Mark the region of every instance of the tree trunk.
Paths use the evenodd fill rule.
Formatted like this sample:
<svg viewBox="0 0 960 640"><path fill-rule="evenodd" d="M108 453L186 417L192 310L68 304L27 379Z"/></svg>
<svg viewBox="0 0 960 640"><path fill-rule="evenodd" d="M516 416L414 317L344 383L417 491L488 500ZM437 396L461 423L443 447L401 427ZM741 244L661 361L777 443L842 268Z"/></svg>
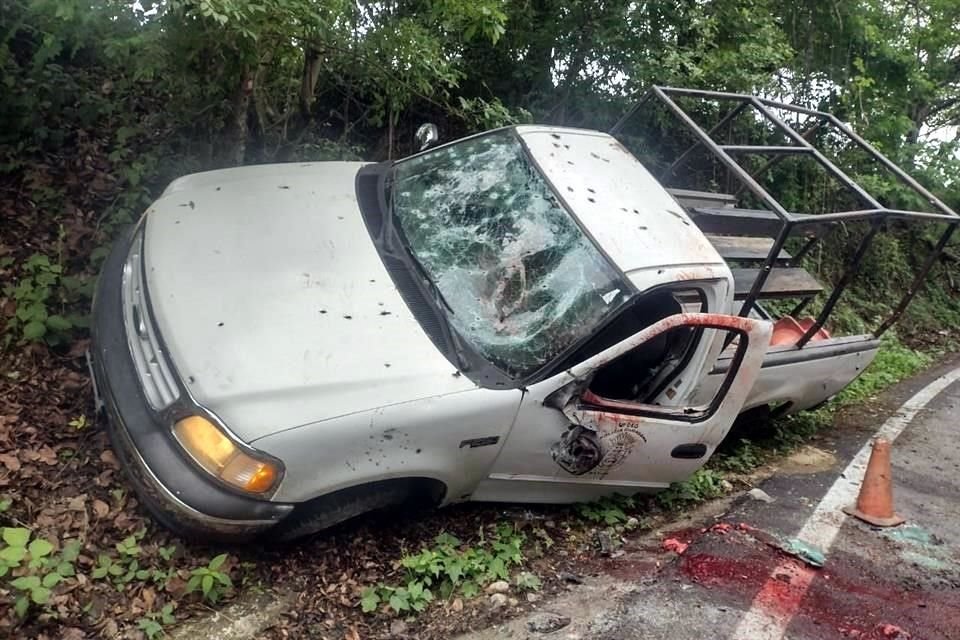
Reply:
<svg viewBox="0 0 960 640"><path fill-rule="evenodd" d="M224 160L226 164L235 166L243 164L245 159L248 130L248 114L250 103L250 97L253 91L254 83L254 77L253 72L249 67L245 67L241 74L241 80L234 97L232 113L226 136L227 142Z"/></svg>

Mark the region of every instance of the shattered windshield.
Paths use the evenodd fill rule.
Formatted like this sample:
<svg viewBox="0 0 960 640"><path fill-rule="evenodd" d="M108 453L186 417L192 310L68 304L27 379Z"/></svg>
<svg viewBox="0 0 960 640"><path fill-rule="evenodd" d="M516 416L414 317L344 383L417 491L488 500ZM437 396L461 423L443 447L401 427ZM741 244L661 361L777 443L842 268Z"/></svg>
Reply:
<svg viewBox="0 0 960 640"><path fill-rule="evenodd" d="M529 159L513 131L500 131L433 151L396 164L392 192L393 220L401 228L409 249L448 303L450 324L479 354L510 376L518 378L534 373L579 340L592 333L598 322L620 305L630 295L617 270L604 257L557 199L543 177Z"/></svg>

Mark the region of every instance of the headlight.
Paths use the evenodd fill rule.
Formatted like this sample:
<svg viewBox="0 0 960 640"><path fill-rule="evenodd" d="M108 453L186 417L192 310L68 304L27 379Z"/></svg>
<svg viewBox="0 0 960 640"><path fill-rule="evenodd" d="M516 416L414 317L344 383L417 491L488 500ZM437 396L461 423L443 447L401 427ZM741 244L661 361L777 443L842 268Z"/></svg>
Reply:
<svg viewBox="0 0 960 640"><path fill-rule="evenodd" d="M278 463L254 457L238 447L213 423L201 416L191 416L177 422L174 427L174 433L180 443L196 462L210 473L229 484L251 493L265 493L275 486L281 475L281 469Z"/></svg>

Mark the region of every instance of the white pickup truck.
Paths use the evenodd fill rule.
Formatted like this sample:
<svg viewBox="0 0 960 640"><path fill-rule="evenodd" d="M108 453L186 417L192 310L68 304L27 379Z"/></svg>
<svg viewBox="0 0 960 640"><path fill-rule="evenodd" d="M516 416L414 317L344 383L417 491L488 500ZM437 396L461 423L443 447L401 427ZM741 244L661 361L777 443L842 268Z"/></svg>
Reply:
<svg viewBox="0 0 960 640"><path fill-rule="evenodd" d="M142 501L159 521L182 535L242 539L263 535L279 539L300 537L369 510L415 500L441 505L465 500L562 503L592 499L605 494L661 490L703 466L743 410L764 406L786 413L818 405L840 391L868 365L878 349L878 336L830 337L819 318L768 317L759 301L772 296L810 298L822 287L783 250L783 238L741 233L741 228L775 228L778 212L743 212L725 195L669 191L609 133L544 126L516 126L475 135L397 161L374 164L335 162L251 166L186 176L174 181L115 248L104 267L95 296L92 361L98 393L108 411L110 438Z"/></svg>

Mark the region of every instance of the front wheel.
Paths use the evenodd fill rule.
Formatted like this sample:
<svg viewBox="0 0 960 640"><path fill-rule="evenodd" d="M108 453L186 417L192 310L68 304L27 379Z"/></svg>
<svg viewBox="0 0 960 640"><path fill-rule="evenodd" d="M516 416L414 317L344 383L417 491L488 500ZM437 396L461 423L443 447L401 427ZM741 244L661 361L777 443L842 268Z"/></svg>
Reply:
<svg viewBox="0 0 960 640"><path fill-rule="evenodd" d="M411 503L438 504L443 495L442 485L435 481L414 478L387 480L346 488L301 504L291 514L266 533L264 537L281 542L289 542L318 532L363 514Z"/></svg>

